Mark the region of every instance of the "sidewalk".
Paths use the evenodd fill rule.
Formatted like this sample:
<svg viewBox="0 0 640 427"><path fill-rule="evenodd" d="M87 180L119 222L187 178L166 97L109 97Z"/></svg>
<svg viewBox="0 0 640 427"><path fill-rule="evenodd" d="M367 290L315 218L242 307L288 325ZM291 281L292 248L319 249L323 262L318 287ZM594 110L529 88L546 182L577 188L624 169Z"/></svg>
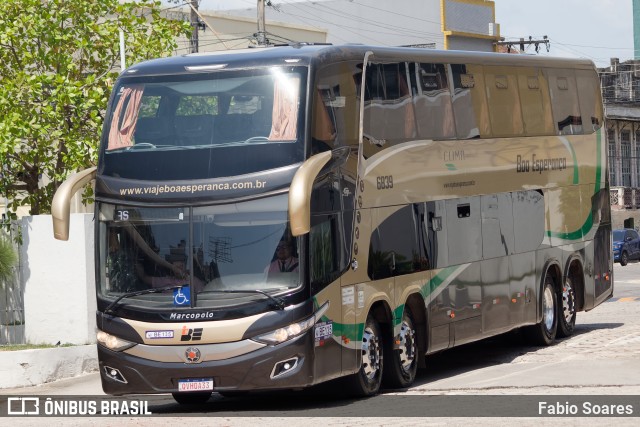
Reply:
<svg viewBox="0 0 640 427"><path fill-rule="evenodd" d="M0 351L0 394L2 389L33 386L58 380L77 376L98 370L97 349L95 344L68 347L60 347L14 351Z"/></svg>

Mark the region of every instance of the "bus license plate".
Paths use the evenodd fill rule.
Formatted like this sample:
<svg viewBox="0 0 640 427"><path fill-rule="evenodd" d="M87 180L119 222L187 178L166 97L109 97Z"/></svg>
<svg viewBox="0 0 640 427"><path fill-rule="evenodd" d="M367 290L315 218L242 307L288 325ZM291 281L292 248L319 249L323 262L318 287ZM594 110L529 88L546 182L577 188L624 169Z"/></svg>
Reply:
<svg viewBox="0 0 640 427"><path fill-rule="evenodd" d="M178 391L182 392L197 391L213 391L214 383L212 378L207 378L203 379L194 379L178 380Z"/></svg>

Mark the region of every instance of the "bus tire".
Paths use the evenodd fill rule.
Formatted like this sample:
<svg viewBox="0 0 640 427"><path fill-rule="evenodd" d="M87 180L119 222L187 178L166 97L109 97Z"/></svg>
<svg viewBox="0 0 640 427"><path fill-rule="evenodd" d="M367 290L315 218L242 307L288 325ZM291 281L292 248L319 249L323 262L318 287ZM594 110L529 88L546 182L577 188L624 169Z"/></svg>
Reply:
<svg viewBox="0 0 640 427"><path fill-rule="evenodd" d="M406 305L400 327L400 333L398 337L391 337L391 341L384 346L386 363L384 371L384 386L390 388L405 388L410 386L414 382L417 372L419 357L419 353L417 341L417 333L412 314L408 306Z"/></svg>
<svg viewBox="0 0 640 427"><path fill-rule="evenodd" d="M572 335L575 329L576 315L576 290L570 277L567 277L561 293L559 294L558 313L558 324L557 335L560 337L567 337Z"/></svg>
<svg viewBox="0 0 640 427"><path fill-rule="evenodd" d="M545 279L541 297L542 307L542 320L537 324L525 328L525 333L528 339L532 344L542 346L548 346L553 344L557 333L558 321L557 294L552 277L547 275Z"/></svg>
<svg viewBox="0 0 640 427"><path fill-rule="evenodd" d="M346 378L346 385L350 394L357 396L369 396L377 394L381 386L383 369L383 341L380 328L378 323L370 313L367 318L364 330L360 349L362 360L361 367L357 373Z"/></svg>
<svg viewBox="0 0 640 427"><path fill-rule="evenodd" d="M174 400L178 403L182 405L186 405L203 404L207 402L210 398L212 394L211 392L188 392L186 393L172 393Z"/></svg>

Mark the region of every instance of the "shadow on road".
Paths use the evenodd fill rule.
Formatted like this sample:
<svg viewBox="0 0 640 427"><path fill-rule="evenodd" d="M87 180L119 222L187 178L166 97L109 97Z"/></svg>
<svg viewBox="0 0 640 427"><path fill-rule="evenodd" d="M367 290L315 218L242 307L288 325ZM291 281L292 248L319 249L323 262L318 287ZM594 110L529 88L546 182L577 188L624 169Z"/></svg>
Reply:
<svg viewBox="0 0 640 427"><path fill-rule="evenodd" d="M381 395L368 398L355 399L344 392L340 382L332 381L309 389L293 391L259 392L240 394L224 397L215 392L206 404L196 405L180 405L174 402L171 396L164 396L159 400L154 399L150 404L150 410L156 414L183 414L200 415L204 413L214 413L218 416L321 416L338 412L342 415L362 416L369 411L375 411L376 406L382 403L385 398L384 394L401 392L404 390L382 390ZM414 385L418 386L492 366L510 363L519 357L540 351L541 347L529 346L520 332L516 330L505 334L437 353L427 357L427 369L420 369ZM557 345L580 336L585 336L595 331L621 327L624 323L594 323L590 324L578 324L572 337L557 340Z"/></svg>

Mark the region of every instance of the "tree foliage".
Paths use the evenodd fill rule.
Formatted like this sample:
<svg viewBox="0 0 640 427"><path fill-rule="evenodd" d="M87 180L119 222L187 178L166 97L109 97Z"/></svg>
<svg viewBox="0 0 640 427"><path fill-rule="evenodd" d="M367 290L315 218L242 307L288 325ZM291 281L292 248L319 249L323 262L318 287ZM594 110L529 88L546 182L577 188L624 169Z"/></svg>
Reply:
<svg viewBox="0 0 640 427"><path fill-rule="evenodd" d="M0 3L0 127L0 194L8 200L13 217L18 206L30 205L32 214L49 213L54 192L70 173L96 164L99 139L110 89L120 69L119 32L124 31L127 64L170 54L176 48L176 36L189 34L190 28L186 22L168 20L161 17L160 3L147 0L121 3L117 0L5 0Z"/></svg>
<svg viewBox="0 0 640 427"><path fill-rule="evenodd" d="M13 272L13 269L17 263L18 258L14 248L10 240L1 235L0 236L0 289L2 289L5 281L9 280L12 276Z"/></svg>

